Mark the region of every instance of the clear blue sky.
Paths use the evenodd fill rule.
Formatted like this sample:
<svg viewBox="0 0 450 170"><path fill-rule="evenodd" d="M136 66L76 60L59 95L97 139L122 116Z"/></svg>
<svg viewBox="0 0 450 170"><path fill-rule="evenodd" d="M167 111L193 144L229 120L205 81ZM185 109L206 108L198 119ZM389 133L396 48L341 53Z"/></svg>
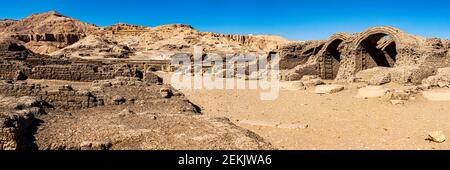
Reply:
<svg viewBox="0 0 450 170"><path fill-rule="evenodd" d="M387 25L400 28L407 32L428 37L438 37L450 39L450 0L403 0L377 0L373 2L368 0L121 0L0 0L0 18L8 18L19 19L34 13L55 10L65 15L87 22L102 26L109 25L120 22L150 26L156 26L161 24L180 23L189 24L202 31L244 34L274 34L283 36L293 40L325 39L335 32L359 32L371 26Z"/></svg>

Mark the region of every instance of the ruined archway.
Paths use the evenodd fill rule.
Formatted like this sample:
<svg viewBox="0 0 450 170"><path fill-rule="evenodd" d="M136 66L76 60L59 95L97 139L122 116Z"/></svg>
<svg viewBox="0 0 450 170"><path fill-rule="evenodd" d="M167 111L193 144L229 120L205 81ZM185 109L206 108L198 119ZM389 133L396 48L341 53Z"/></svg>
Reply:
<svg viewBox="0 0 450 170"><path fill-rule="evenodd" d="M361 70L363 70L375 67L393 67L396 61L395 62L397 52L396 51L396 46L395 42L390 35L382 33L377 33L369 36L366 39L362 40L360 44L357 49L360 53L361 57Z"/></svg>
<svg viewBox="0 0 450 170"><path fill-rule="evenodd" d="M396 64L398 52L398 46L402 44L402 32L397 29L389 27L376 27L369 29L362 33L357 37L355 39L352 50L354 50L355 57L356 70L362 70L369 69L375 67L392 67Z"/></svg>
<svg viewBox="0 0 450 170"><path fill-rule="evenodd" d="M330 38L319 53L320 61L319 71L321 78L330 80L335 79L340 68L341 56L342 49L340 48L342 43L348 39L348 35L344 33L337 33L330 37Z"/></svg>

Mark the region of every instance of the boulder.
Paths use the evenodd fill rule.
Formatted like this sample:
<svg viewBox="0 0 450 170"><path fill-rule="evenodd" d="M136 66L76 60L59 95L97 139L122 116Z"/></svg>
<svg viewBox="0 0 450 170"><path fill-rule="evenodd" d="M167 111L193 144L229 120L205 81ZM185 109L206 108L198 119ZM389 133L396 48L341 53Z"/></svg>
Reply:
<svg viewBox="0 0 450 170"><path fill-rule="evenodd" d="M293 81L300 80L302 76L300 74L293 72L287 72L289 73L284 73L284 75L282 75L282 79L288 81Z"/></svg>
<svg viewBox="0 0 450 170"><path fill-rule="evenodd" d="M354 79L361 82L366 82L372 85L381 85L380 83L384 81L384 82L387 81L388 78L390 83L390 72L391 68L385 67L375 67L373 68L372 68L360 71L355 75Z"/></svg>
<svg viewBox="0 0 450 170"><path fill-rule="evenodd" d="M302 83L304 82L298 81L290 81L286 82L282 84L282 88L289 90L306 90L306 86Z"/></svg>
<svg viewBox="0 0 450 170"><path fill-rule="evenodd" d="M124 97L117 95L113 97L112 98L113 104L118 105L124 104L126 101L126 99Z"/></svg>
<svg viewBox="0 0 450 170"><path fill-rule="evenodd" d="M391 81L394 82L401 84L420 84L426 78L435 74L435 72L436 72L434 68L426 67L409 66L406 66L402 67L398 67L392 68L390 72L391 74Z"/></svg>
<svg viewBox="0 0 450 170"><path fill-rule="evenodd" d="M411 91L403 90L394 90L387 93L386 94L387 99L394 100L409 100L412 95L412 92Z"/></svg>
<svg viewBox="0 0 450 170"><path fill-rule="evenodd" d="M431 87L450 88L450 68L441 68L437 70L437 74L433 76L431 76L423 80L422 83L423 85Z"/></svg>
<svg viewBox="0 0 450 170"><path fill-rule="evenodd" d="M369 85L381 85L389 83L391 80L391 74L389 73L383 72L379 74L377 74L370 79L369 81Z"/></svg>
<svg viewBox="0 0 450 170"><path fill-rule="evenodd" d="M392 105L401 105L405 104L405 100L392 100L390 101Z"/></svg>
<svg viewBox="0 0 450 170"><path fill-rule="evenodd" d="M433 89L435 90L431 90L422 92L423 97L431 101L450 101L450 90L448 89Z"/></svg>
<svg viewBox="0 0 450 170"><path fill-rule="evenodd" d="M344 86L342 85L320 85L316 86L314 93L319 94L330 94L339 92L343 90L344 90Z"/></svg>
<svg viewBox="0 0 450 170"><path fill-rule="evenodd" d="M432 131L434 132L429 132L428 134L428 138L425 140L433 141L431 142L441 143L445 142L446 138L442 131Z"/></svg>
<svg viewBox="0 0 450 170"><path fill-rule="evenodd" d="M304 85L309 87L310 86L314 86L326 84L320 79L312 79L314 80L304 81L303 83Z"/></svg>
<svg viewBox="0 0 450 170"><path fill-rule="evenodd" d="M160 90L160 94L162 98L170 98L172 95L172 91L168 88L161 88Z"/></svg>
<svg viewBox="0 0 450 170"><path fill-rule="evenodd" d="M391 90L387 88L382 86L367 86L358 90L358 92L356 96L358 98L376 98L384 96L384 95L390 91Z"/></svg>

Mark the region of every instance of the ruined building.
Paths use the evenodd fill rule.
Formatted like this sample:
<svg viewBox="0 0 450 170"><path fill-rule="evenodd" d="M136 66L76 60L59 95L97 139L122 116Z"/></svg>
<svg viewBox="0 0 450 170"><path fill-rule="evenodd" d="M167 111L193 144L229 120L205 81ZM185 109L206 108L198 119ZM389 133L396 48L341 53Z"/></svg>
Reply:
<svg viewBox="0 0 450 170"><path fill-rule="evenodd" d="M280 67L283 71L282 78L286 80L299 80L305 75L317 75L324 79L328 79L340 81L352 81L358 72L377 67L382 67L389 71L392 81L403 84L411 83L416 84L420 83L423 79L435 74L436 69L450 66L450 55L449 51L450 41L436 38L426 38L414 35L408 34L398 29L391 27L375 27L367 29L363 32L354 34L340 33L333 34L327 41L310 41L299 43L293 43L280 48L278 52L281 58L280 63Z"/></svg>

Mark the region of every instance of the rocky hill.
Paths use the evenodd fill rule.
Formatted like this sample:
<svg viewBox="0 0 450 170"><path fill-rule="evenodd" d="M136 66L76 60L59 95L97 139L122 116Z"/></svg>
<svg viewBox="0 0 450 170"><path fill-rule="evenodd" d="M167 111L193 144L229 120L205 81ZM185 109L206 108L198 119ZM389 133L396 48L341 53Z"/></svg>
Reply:
<svg viewBox="0 0 450 170"><path fill-rule="evenodd" d="M14 24L18 22L17 20L9 19L1 19L0 22L0 29L2 30L9 26Z"/></svg>
<svg viewBox="0 0 450 170"><path fill-rule="evenodd" d="M50 11L44 13L34 14L22 19L18 21L14 21L8 20L11 24L4 29L3 32L18 34L77 34L75 33L84 34L89 33L98 29L95 25L86 23L60 14L55 11Z"/></svg>
<svg viewBox="0 0 450 170"><path fill-rule="evenodd" d="M19 20L6 19L0 20L0 34L7 35L23 42L26 47L34 52L42 54L69 55L68 52L72 53L83 54L86 48L80 48L68 47L89 35L94 35L99 41L110 42L115 44L121 47L125 46L130 49L133 54L130 58L143 59L154 59L163 56L162 59L167 58L177 53L192 53L194 46L200 46L204 48L205 52L223 54L263 54L275 49L289 41L281 37L268 35L237 35L221 34L206 32L200 32L189 25L181 24L173 24L150 27L120 23L104 27L100 27L65 16L54 11L35 14ZM109 56L109 54L104 55L104 53L97 55L91 52L90 56L96 57ZM67 47L71 50L63 49Z"/></svg>
<svg viewBox="0 0 450 170"><path fill-rule="evenodd" d="M4 20L0 21L0 34L4 34L15 38L23 42L27 48L35 52L43 54L48 54L63 48L76 42L82 38L87 34L90 34L94 32L98 29L95 25L82 22L72 18L67 17L54 11L42 13L32 15L17 21L15 20Z"/></svg>

